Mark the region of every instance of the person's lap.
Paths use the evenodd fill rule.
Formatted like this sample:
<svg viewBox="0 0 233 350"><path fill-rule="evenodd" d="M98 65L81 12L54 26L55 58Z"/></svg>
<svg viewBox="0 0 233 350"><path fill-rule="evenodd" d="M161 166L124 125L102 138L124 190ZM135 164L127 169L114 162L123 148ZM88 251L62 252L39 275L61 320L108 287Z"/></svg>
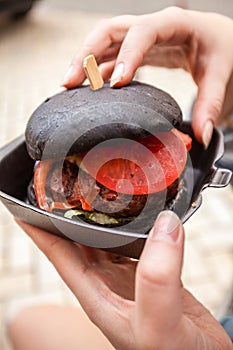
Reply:
<svg viewBox="0 0 233 350"><path fill-rule="evenodd" d="M62 307L54 305L46 305L42 306L35 306L24 309L14 318L9 326L9 336L13 346L14 350L70 350L88 350L92 349L113 350L113 347L99 330L87 317L80 307Z"/></svg>

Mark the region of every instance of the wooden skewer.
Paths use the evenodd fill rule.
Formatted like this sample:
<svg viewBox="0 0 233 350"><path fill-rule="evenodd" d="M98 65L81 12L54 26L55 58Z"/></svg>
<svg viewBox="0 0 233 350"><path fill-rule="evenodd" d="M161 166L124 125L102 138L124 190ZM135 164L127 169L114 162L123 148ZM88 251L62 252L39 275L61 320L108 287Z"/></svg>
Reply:
<svg viewBox="0 0 233 350"><path fill-rule="evenodd" d="M95 90L99 89L103 87L104 82L97 65L94 55L93 56L92 54L84 58L83 66L85 73L90 83L91 88L94 90Z"/></svg>

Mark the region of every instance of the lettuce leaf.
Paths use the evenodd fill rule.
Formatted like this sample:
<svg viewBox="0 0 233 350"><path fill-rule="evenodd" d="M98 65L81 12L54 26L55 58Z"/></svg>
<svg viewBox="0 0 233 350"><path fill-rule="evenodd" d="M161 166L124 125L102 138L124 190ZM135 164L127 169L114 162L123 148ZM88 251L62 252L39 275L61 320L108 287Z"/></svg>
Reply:
<svg viewBox="0 0 233 350"><path fill-rule="evenodd" d="M77 216L83 216L87 219L96 223L103 225L115 224L119 224L119 220L115 218L102 213L94 212L89 212L81 210L72 209L65 212L64 217L69 219L73 219Z"/></svg>

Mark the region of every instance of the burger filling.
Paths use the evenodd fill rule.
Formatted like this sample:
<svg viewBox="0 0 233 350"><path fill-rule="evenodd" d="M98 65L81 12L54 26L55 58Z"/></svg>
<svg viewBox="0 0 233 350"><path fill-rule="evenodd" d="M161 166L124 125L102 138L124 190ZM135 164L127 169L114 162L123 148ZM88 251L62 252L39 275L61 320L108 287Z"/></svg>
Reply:
<svg viewBox="0 0 233 350"><path fill-rule="evenodd" d="M58 211L68 218L83 217L87 220L106 225L118 225L129 221L138 216L146 205L146 214L154 211L156 207L163 208L170 200L176 196L180 186L179 181L187 160L187 152L191 147L191 137L173 128L172 132L164 132L128 143L123 141L115 145L108 145L104 147L98 147L89 153L67 156L64 160L41 160L35 168L34 179L34 188L36 200L39 207L47 211Z"/></svg>

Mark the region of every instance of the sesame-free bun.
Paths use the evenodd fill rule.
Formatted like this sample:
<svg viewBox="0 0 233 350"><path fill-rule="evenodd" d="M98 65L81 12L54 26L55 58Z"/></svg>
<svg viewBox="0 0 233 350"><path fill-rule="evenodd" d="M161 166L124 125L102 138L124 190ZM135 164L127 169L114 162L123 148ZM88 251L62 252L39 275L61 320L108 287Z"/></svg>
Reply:
<svg viewBox="0 0 233 350"><path fill-rule="evenodd" d="M83 152L108 139L124 137L129 138L135 138L143 136L149 132L164 131L170 130L173 126L179 126L182 122L182 113L176 101L167 93L155 87L134 81L130 85L116 89L110 88L108 83L104 84L103 88L94 91L88 86L83 86L61 92L49 98L38 107L29 119L25 133L26 144L29 155L36 160L40 160L42 157L49 158L59 157L61 152L68 147L68 154Z"/></svg>

